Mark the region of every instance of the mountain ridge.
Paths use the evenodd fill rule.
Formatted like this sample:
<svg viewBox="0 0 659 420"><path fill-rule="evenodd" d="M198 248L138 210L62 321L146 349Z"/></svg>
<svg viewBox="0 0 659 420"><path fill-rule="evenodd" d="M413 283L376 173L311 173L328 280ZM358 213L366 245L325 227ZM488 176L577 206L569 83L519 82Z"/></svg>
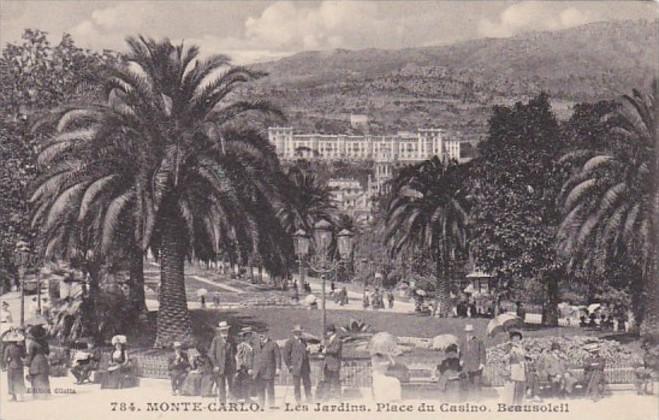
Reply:
<svg viewBox="0 0 659 420"><path fill-rule="evenodd" d="M530 32L507 38L484 38L461 41L454 44L392 50L380 49L309 51L252 66L270 74L256 83L256 90L267 97L273 98L288 114L293 123L301 129L322 131L351 130L345 118L351 111L370 115L373 130L387 132L431 125L438 119L458 133L470 125L482 134L491 105L523 100L542 91L548 91L560 109L576 102L613 98L634 88L645 88L652 78L659 74L659 19L651 21L631 21L597 22L563 30Z"/></svg>

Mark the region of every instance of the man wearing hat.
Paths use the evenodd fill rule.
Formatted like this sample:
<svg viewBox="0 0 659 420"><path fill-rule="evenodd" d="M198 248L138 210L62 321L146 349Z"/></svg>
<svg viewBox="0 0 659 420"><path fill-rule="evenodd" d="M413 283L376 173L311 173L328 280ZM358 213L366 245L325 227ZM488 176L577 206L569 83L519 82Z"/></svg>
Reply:
<svg viewBox="0 0 659 420"><path fill-rule="evenodd" d="M300 386L302 381L305 392L306 401L310 403L312 399L311 390L309 352L307 345L302 336L303 331L301 325L295 325L292 331L292 336L285 342L283 359L289 371L293 377L294 391L296 402L300 404L301 398L301 391Z"/></svg>
<svg viewBox="0 0 659 420"><path fill-rule="evenodd" d="M169 357L168 364L168 368L171 381L172 395L178 395L187 375L190 365L187 352L183 351L181 343L177 341L173 342L174 354Z"/></svg>
<svg viewBox="0 0 659 420"><path fill-rule="evenodd" d="M466 377L466 386L467 398L477 398L481 388L481 380L484 367L486 363L486 355L485 346L481 339L473 335L474 328L472 324L465 324L465 337L462 346L462 352L461 357L463 365L463 371Z"/></svg>
<svg viewBox="0 0 659 420"><path fill-rule="evenodd" d="M219 396L219 403L226 404L227 388L229 388L229 392L233 392L233 376L235 373L235 346L233 341L229 335L230 326L225 320L218 324L216 335L213 339L209 348L208 355L213 366L213 372Z"/></svg>
<svg viewBox="0 0 659 420"><path fill-rule="evenodd" d="M323 369L323 374L324 380L327 384L328 388L328 394L336 398L340 398L341 394L340 376L340 372L342 357L342 340L337 336L336 328L332 323L327 327L326 334L326 343L322 350L322 355L324 356Z"/></svg>
<svg viewBox="0 0 659 420"><path fill-rule="evenodd" d="M592 343L585 346L585 350L589 352L589 356L585 360L584 374L587 385L586 390L586 396L591 398L595 402L602 398L602 389L604 385L604 377L605 359L599 354L600 348L599 343Z"/></svg>
<svg viewBox="0 0 659 420"><path fill-rule="evenodd" d="M236 351L236 373L234 381L234 393L239 402L243 402L249 398L252 381L250 376L253 370L254 355L253 332L251 327L247 326L242 328L239 337L240 342L237 346Z"/></svg>
<svg viewBox="0 0 659 420"><path fill-rule="evenodd" d="M74 365L71 369L71 372L76 379L76 384L81 384L90 379L91 372L97 368L101 358L101 351L95 347L94 339L90 338L86 340L86 351L81 351L76 354Z"/></svg>
<svg viewBox="0 0 659 420"><path fill-rule="evenodd" d="M274 408L275 398L275 388L274 384L276 375L279 374L281 363L281 355L279 347L276 342L271 339L267 334L260 334L261 344L260 349L256 349L254 356L254 364L252 377L258 394L260 407L264 407L266 395L267 394L268 403L270 408Z"/></svg>

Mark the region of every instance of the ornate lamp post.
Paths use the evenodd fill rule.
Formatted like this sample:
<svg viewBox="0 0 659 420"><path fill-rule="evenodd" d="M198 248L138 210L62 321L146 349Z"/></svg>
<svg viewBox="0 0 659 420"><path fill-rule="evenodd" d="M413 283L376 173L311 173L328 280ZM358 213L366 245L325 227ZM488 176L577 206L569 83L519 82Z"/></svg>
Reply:
<svg viewBox="0 0 659 420"><path fill-rule="evenodd" d="M24 325L25 313L25 291L24 287L25 277L25 273L26 265L28 264L31 251L29 246L27 242L21 240L17 242L15 249L16 257L16 261L18 265L19 283L21 291L20 321L20 326L23 327Z"/></svg>
<svg viewBox="0 0 659 420"><path fill-rule="evenodd" d="M333 238L332 229L332 225L326 220L322 219L315 224L313 233L314 243L314 251L309 265L315 271L321 274L322 286L321 306L322 312L322 330L323 338L327 327L326 314L326 275L331 272L337 269L339 261L333 261L330 254L330 246ZM339 253L341 258L348 258L352 252L352 232L345 229L337 235Z"/></svg>
<svg viewBox="0 0 659 420"><path fill-rule="evenodd" d="M303 263L309 252L310 239L307 234L303 229L298 229L294 234L294 243L295 253L298 258L299 266L299 276L300 282L299 287L301 287L304 281L304 270Z"/></svg>

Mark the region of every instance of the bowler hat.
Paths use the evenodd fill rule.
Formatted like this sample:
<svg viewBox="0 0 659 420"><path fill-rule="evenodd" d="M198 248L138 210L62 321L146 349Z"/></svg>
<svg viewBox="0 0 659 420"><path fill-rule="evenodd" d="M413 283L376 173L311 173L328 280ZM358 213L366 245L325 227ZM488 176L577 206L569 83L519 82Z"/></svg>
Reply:
<svg viewBox="0 0 659 420"><path fill-rule="evenodd" d="M303 332L303 330L300 324L296 324L296 326L295 324L292 330L292 332Z"/></svg>

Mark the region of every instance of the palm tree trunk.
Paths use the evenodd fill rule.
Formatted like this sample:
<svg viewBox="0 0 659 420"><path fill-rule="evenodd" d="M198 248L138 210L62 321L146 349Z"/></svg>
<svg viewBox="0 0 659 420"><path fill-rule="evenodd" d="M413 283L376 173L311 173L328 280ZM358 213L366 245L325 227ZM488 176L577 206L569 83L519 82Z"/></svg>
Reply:
<svg viewBox="0 0 659 420"><path fill-rule="evenodd" d="M161 259L161 281L159 301L159 308L157 322L157 330L154 348L162 348L171 345L174 341L189 342L192 337L192 331L185 290L184 268L185 252L184 236L181 219L175 215L168 215L163 217L162 230Z"/></svg>
<svg viewBox="0 0 659 420"><path fill-rule="evenodd" d="M130 257L130 272L129 283L130 287L129 292L129 301L131 302L132 308L136 313L141 313L146 311L144 281L144 274L143 253L139 247L133 247Z"/></svg>
<svg viewBox="0 0 659 420"><path fill-rule="evenodd" d="M449 282L447 264L448 266L448 257L445 252L438 248L435 253L436 257L437 283L437 291L440 305L439 312L442 317L449 312L450 298Z"/></svg>

